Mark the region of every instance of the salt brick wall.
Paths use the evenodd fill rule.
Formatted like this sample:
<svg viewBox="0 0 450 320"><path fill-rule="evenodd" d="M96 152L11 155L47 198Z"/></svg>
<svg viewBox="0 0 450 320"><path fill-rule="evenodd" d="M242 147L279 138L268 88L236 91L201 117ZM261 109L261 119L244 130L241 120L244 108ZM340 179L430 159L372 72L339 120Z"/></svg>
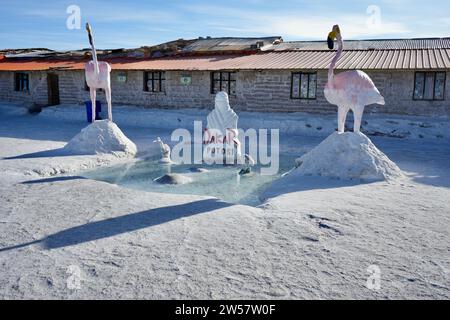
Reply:
<svg viewBox="0 0 450 320"><path fill-rule="evenodd" d="M325 100L323 89L327 81L327 70L321 70L317 71L317 99L313 100L290 99L291 79L291 70L267 70L265 71L241 71L237 72L236 97L230 97L230 103L235 110L256 111L329 113L336 113L336 106L331 105ZM111 79L113 104L125 104L138 105L154 108L212 108L214 104L214 96L210 92L210 72L204 71L185 72L181 71L166 71L166 93L153 93L143 91L143 71L113 71ZM412 100L414 84L414 71L367 71L386 100L386 106L373 105L366 108L367 112L378 112L398 114L429 115L450 115L450 73L447 71L446 86L446 99L442 101L416 101ZM7 101L18 101L43 105L47 104L47 85L45 72L30 72L30 93L14 92L14 72L0 72L0 99ZM60 97L61 103L80 104L89 99L89 92L84 90L84 71L55 71L59 76ZM189 75L193 78L191 84L186 86L180 83L181 75ZM127 80L124 84L117 81L118 73L126 73ZM104 94L99 92L97 98L105 104Z"/></svg>
<svg viewBox="0 0 450 320"><path fill-rule="evenodd" d="M14 73L12 72L5 72L1 71L0 74L0 100L5 101L22 102L26 104L30 104L34 103L39 104L47 104L48 100L47 89L47 78L46 73L42 72L35 72L29 73L29 92L16 92L14 89L15 84Z"/></svg>
<svg viewBox="0 0 450 320"><path fill-rule="evenodd" d="M210 94L210 72L185 72L171 71L165 73L165 93L159 92L147 92L143 90L143 71L129 71L125 72L127 76L127 83L121 83L117 81L117 75L124 72L117 71L113 71L111 77L112 95L113 103L142 105L150 107L167 108L206 108L214 106L214 95ZM193 78L191 84L187 86L180 84L180 78L183 75L189 75Z"/></svg>

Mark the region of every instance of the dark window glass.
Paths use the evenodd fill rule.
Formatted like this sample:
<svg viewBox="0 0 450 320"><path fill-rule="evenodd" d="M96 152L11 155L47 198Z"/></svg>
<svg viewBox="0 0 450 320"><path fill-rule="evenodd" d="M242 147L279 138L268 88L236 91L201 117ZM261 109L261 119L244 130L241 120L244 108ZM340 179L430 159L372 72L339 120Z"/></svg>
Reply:
<svg viewBox="0 0 450 320"><path fill-rule="evenodd" d="M317 83L317 73L292 73L291 82L291 99L316 99Z"/></svg>
<svg viewBox="0 0 450 320"><path fill-rule="evenodd" d="M228 93L228 95L236 95L236 72L212 72L211 77L211 92L212 94L216 94L218 92L223 91Z"/></svg>
<svg viewBox="0 0 450 320"><path fill-rule="evenodd" d="M425 73L421 72L417 72L415 78L415 84L414 95L414 99L418 100L422 100L423 98L424 91L425 77Z"/></svg>
<svg viewBox="0 0 450 320"><path fill-rule="evenodd" d="M236 95L236 81L230 81L229 85L229 89L230 95Z"/></svg>
<svg viewBox="0 0 450 320"><path fill-rule="evenodd" d="M427 72L425 76L425 80L424 99L427 100L432 100L434 96L434 81L435 73L431 72Z"/></svg>
<svg viewBox="0 0 450 320"><path fill-rule="evenodd" d="M436 74L435 87L434 94L434 98L437 100L444 100L445 98L444 94L445 88L446 74L443 72L439 72Z"/></svg>
<svg viewBox="0 0 450 320"><path fill-rule="evenodd" d="M314 98L316 97L317 81L317 75L315 74L310 74L309 77L309 96Z"/></svg>
<svg viewBox="0 0 450 320"><path fill-rule="evenodd" d="M309 74L301 74L300 83L300 98L304 99L308 99L309 80Z"/></svg>
<svg viewBox="0 0 450 320"><path fill-rule="evenodd" d="M416 72L415 77L414 87L414 91L413 100L445 100L445 90L446 72Z"/></svg>
<svg viewBox="0 0 450 320"><path fill-rule="evenodd" d="M152 72L144 72L144 91L153 92L165 92L165 72L159 71L154 71Z"/></svg>
<svg viewBox="0 0 450 320"><path fill-rule="evenodd" d="M293 99L297 99L300 98L300 93L298 88L300 87L300 74L298 73L293 73L292 75L291 92L291 96Z"/></svg>
<svg viewBox="0 0 450 320"><path fill-rule="evenodd" d="M24 92L29 91L29 74L25 73L16 73L15 76L15 91Z"/></svg>

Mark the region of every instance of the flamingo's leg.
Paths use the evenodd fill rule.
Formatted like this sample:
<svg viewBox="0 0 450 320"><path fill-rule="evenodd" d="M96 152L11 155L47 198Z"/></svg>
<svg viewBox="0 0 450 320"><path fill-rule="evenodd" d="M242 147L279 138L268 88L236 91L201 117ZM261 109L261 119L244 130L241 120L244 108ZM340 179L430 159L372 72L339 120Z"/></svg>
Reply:
<svg viewBox="0 0 450 320"><path fill-rule="evenodd" d="M364 110L364 106L359 106L354 108L353 107L354 123L354 132L360 132L361 123L362 117Z"/></svg>
<svg viewBox="0 0 450 320"><path fill-rule="evenodd" d="M94 123L96 119L96 89L94 88L90 88L90 95L92 106L92 123Z"/></svg>
<svg viewBox="0 0 450 320"><path fill-rule="evenodd" d="M349 108L347 107L343 107L339 106L338 109L338 131L339 133L343 133L345 130L345 125L347 114L349 110Z"/></svg>
<svg viewBox="0 0 450 320"><path fill-rule="evenodd" d="M107 101L108 107L108 118L112 123L112 110L111 93L111 89L109 86L105 88L105 96Z"/></svg>

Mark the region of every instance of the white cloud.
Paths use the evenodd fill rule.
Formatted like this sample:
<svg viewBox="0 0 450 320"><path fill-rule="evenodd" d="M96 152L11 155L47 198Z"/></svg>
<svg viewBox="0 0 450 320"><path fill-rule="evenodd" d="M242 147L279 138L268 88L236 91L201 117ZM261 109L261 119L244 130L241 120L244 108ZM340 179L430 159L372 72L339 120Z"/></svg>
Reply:
<svg viewBox="0 0 450 320"><path fill-rule="evenodd" d="M274 18L270 19L266 18L264 23L257 28L265 33L272 33L281 34L286 36L295 38L324 39L334 24L339 24L344 38L362 38L385 35L406 33L410 31L402 24L388 21L382 21L379 27L375 28L369 28L366 24L366 17L353 15L351 16L342 16L338 18L310 17L290 17Z"/></svg>
<svg viewBox="0 0 450 320"><path fill-rule="evenodd" d="M402 23L385 19L381 16L381 24L375 28L369 28L367 25L368 16L364 10L361 14L349 14L328 12L326 17L306 12L300 12L294 15L286 12L277 12L271 15L264 13L255 11L251 12L246 12L228 7L218 6L190 6L185 9L205 16L206 23L210 26L220 30L250 35L250 34L269 35L281 35L287 38L304 39L324 39L334 24L340 24L344 38L363 38L404 34L411 31Z"/></svg>

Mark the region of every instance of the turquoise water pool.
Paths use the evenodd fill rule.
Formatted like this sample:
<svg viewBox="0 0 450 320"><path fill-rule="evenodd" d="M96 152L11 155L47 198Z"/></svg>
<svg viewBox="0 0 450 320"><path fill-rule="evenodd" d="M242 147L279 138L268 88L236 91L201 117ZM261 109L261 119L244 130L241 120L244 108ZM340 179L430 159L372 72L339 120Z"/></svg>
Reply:
<svg viewBox="0 0 450 320"><path fill-rule="evenodd" d="M231 203L236 203L250 205L257 205L261 203L259 196L271 183L293 167L295 156L284 156L280 157L280 168L277 174L273 175L261 175L260 171L262 167L257 165L252 168L252 173L247 175L239 175L240 167L236 166L212 165L179 165L175 164L169 165L160 164L155 157L136 162L98 169L86 172L81 175L87 178L112 183L123 187L146 191L155 192L179 194L188 194L208 196L212 196ZM191 178L192 182L180 185L168 185L157 183L154 180L168 173L176 173ZM203 168L209 170L206 172L192 172L191 168Z"/></svg>

